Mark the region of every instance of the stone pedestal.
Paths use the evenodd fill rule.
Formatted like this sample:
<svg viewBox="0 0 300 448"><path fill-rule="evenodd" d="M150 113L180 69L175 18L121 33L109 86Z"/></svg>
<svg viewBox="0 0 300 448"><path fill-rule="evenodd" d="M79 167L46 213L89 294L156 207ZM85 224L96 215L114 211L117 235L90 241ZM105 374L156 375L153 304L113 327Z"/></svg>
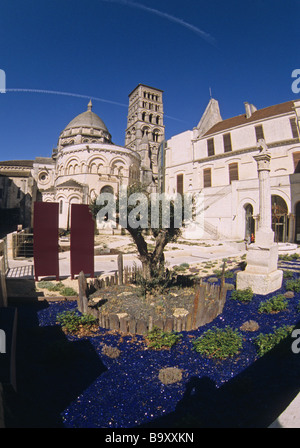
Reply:
<svg viewBox="0 0 300 448"><path fill-rule="evenodd" d="M237 274L237 289L242 289L251 288L254 294L266 295L281 288L283 276L283 272L277 269L278 251L278 246L274 243L268 247L260 245L256 243L249 247L247 258L247 266L245 270Z"/></svg>
<svg viewBox="0 0 300 448"><path fill-rule="evenodd" d="M271 200L270 181L269 177L271 156L263 139L258 141L258 146L260 149L260 153L254 157L257 163L259 183L259 228L256 233L255 238L255 244L249 246L247 257L247 265L245 271L241 272L237 274L237 289L242 289L251 288L254 294L266 295L281 288L283 276L283 272L278 269L278 245L274 243L274 233L271 227Z"/></svg>

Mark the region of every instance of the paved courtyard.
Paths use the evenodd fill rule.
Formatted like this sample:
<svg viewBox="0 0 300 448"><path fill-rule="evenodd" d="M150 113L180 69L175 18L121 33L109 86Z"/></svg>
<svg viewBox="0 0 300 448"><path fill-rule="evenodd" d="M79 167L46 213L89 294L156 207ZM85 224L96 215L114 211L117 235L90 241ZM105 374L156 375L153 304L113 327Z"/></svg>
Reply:
<svg viewBox="0 0 300 448"><path fill-rule="evenodd" d="M202 244L182 241L183 242L171 244L165 252L165 258L168 266L170 267L184 263L195 265L214 260L221 260L228 257L239 257L246 253L245 245L242 243L238 244L225 242L223 243L207 242ZM111 249L121 250L124 254L124 266L132 266L139 263L137 254L133 253L132 242L128 237L115 237L103 238L105 245ZM9 260L9 271L7 275L8 278L34 278L34 260L32 259L21 259ZM95 255L95 276L112 273L117 270L117 254L108 254L106 255ZM66 278L70 277L70 251L59 252L59 260L60 278Z"/></svg>

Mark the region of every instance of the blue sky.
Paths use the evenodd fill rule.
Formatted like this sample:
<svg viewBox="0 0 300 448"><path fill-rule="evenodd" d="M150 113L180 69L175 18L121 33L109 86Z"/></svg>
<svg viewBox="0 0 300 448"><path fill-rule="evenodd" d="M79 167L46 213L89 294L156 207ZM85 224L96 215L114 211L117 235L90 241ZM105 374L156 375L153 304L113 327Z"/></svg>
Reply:
<svg viewBox="0 0 300 448"><path fill-rule="evenodd" d="M0 7L0 68L6 72L6 93L0 94L0 160L32 159L38 156L50 156L61 132L71 119L86 109L90 97L94 97L92 110L100 116L108 128L115 144L124 145L127 118L128 94L140 83L159 88L164 91L163 95L165 116L166 138L196 126L210 98L209 88L220 104L221 114L224 119L244 113L244 101L249 101L259 108L299 98L291 89L293 70L300 68L298 44L300 0L247 0L243 1L197 0L2 0ZM67 93L61 94L13 91L15 89L41 90Z"/></svg>

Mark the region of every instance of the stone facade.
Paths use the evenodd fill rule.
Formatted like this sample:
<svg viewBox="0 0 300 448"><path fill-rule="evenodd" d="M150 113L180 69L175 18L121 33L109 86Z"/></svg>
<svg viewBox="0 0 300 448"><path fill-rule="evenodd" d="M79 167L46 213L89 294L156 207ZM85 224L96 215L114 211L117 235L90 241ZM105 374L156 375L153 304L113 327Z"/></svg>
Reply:
<svg viewBox="0 0 300 448"><path fill-rule="evenodd" d="M162 97L163 91L141 84L139 84L129 95L129 104L125 142L126 147L140 154L141 160L141 167L143 171L141 181L150 186L155 190L158 185L158 179L159 165L158 158L159 148L165 137L165 131L163 123L163 101Z"/></svg>
<svg viewBox="0 0 300 448"><path fill-rule="evenodd" d="M223 120L218 101L211 98L202 116L195 127L165 140L165 129L163 121L163 91L140 83L130 94L124 146L115 145L105 124L99 116L93 113L91 101L86 110L72 119L59 135L57 146L50 157L37 158L33 161L13 161L0 163L0 212L22 209L19 219L23 225L29 226L31 222L32 203L36 200L58 202L60 206L59 221L60 228L68 228L70 221L70 203L88 204L103 191L117 193L121 185L128 185L133 182L142 181L153 191L158 190L171 195L177 192L202 193L204 198L204 219L199 238L237 240L249 239L257 232L260 217L259 204L259 184L256 163L253 157L258 153L257 140L263 137L271 153L270 174L270 189L272 197L272 226L276 241L300 242L300 150L299 131L300 101L292 101L260 109L249 103L244 103L244 114Z"/></svg>
<svg viewBox="0 0 300 448"><path fill-rule="evenodd" d="M259 213L259 188L256 163L253 157L258 152L257 144L258 138L264 138L272 155L270 171L270 189L272 197L272 224L276 241L300 241L300 170L298 164L300 157L299 124L300 110L300 101L291 101L259 110L249 103L245 103L245 114L222 120L217 100L211 99L207 108L196 127L173 137L166 142L165 157L165 192L173 195L176 191L187 192L201 192L204 196L204 223L202 237L216 239L239 240L249 239L258 227Z"/></svg>

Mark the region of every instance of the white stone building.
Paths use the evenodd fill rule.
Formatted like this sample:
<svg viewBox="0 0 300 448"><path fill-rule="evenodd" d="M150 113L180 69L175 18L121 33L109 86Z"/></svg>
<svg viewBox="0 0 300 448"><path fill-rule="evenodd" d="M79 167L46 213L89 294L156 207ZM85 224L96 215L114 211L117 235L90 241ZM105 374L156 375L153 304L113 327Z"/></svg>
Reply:
<svg viewBox="0 0 300 448"><path fill-rule="evenodd" d="M33 166L36 170L35 176L37 180L37 186L42 195L42 200L46 202L59 202L59 228L68 228L70 224L70 207L72 203L89 204L102 192L117 194L121 185L125 186L139 179L140 173L140 156L136 151L113 144L109 133L102 119L92 111L92 103L90 102L87 110L74 118L60 134L57 147L51 159L45 159L43 164L40 160Z"/></svg>
<svg viewBox="0 0 300 448"><path fill-rule="evenodd" d="M251 104L245 102L245 114L222 120L217 100L211 99L201 119L195 128L174 136L166 142L165 153L165 192L169 194L190 192L194 193L201 192L204 196L204 229L202 237L216 239L239 240L249 239L257 227L259 218L258 176L256 162L252 157L258 153L257 140L263 137L271 153L272 224L276 241L300 242L300 163L299 123L300 111L300 101L292 101L258 110Z"/></svg>
<svg viewBox="0 0 300 448"><path fill-rule="evenodd" d="M125 146L115 145L106 126L100 117L92 111L92 102L90 101L86 111L81 113L71 120L59 135L57 147L53 150L52 157L39 157L32 161L9 161L0 163L0 234L1 232L1 219L5 216L5 222L11 222L14 231L18 223L29 228L32 224L33 201L55 202L59 203L59 228L67 230L70 226L70 211L72 203L89 204L103 192L117 194L121 186L125 186L138 181L148 184L149 188L156 189L157 185L157 154L160 143L164 138L162 91L145 85L139 84L129 95L128 124L125 133ZM26 195L26 221L23 217L25 208L25 200L21 201ZM9 225L2 230L2 234L8 229Z"/></svg>
<svg viewBox="0 0 300 448"><path fill-rule="evenodd" d="M139 181L146 183L152 191L157 189L168 194L181 193L204 193L204 222L201 238L236 240L249 239L258 227L259 215L258 181L257 166L253 156L258 153L257 140L263 137L271 153L271 166L272 222L276 241L300 242L300 148L299 131L300 101L291 101L257 110L252 104L245 103L245 114L222 120L218 102L212 98L198 124L195 128L174 136L166 141L163 120L163 91L140 83L130 94L124 146L115 145L106 126L100 117L94 113L90 102L86 111L76 116L59 135L58 144L51 157L37 158L32 161L8 161L0 163L0 215L10 222L13 215L18 219L16 212L22 207L21 218L26 215L21 224L29 226L34 200L40 200L59 203L59 227L66 229L70 224L70 204L75 203L88 204L102 192L118 193L120 186Z"/></svg>

